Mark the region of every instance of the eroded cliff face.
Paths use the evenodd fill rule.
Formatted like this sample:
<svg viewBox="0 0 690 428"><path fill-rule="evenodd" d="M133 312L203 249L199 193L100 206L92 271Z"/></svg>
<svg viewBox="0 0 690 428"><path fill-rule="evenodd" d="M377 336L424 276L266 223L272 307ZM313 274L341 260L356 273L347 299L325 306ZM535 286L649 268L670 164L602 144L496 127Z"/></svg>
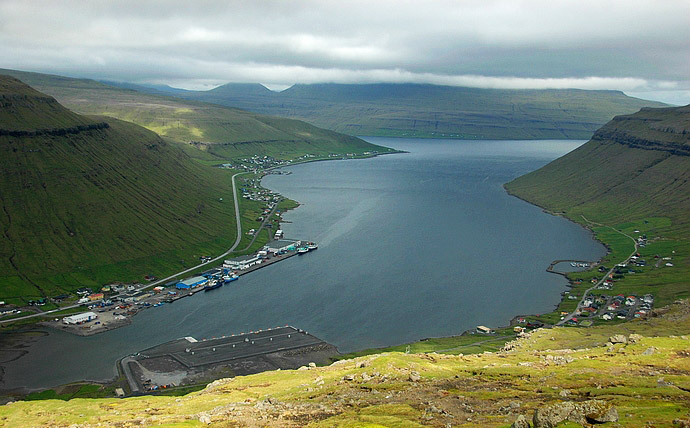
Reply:
<svg viewBox="0 0 690 428"><path fill-rule="evenodd" d="M664 151L674 155L690 156L690 105L676 108L650 109L646 108L632 115L618 116L594 133L592 140L604 143L615 143L638 149Z"/></svg>

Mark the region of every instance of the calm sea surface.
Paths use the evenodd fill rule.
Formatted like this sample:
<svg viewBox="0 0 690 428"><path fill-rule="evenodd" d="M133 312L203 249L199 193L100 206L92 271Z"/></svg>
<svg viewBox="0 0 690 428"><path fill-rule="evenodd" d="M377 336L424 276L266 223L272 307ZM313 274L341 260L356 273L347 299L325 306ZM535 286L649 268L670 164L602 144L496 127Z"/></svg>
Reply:
<svg viewBox="0 0 690 428"><path fill-rule="evenodd" d="M544 272L552 259L596 260L605 254L605 248L593 240L588 232L568 221L543 213L540 209L506 194L501 185L537 168L583 144L578 141L462 141L367 138L375 143L410 152L362 160L319 162L290 167L291 175L265 177L264 185L300 202L302 206L284 216L286 237L318 241L319 251L268 266L212 293L201 293L170 305L149 309L134 317L132 325L92 337L78 337L56 331L32 344L25 356L5 365L3 389L16 387L43 388L83 379L104 380L115 376L115 361L123 356L175 338L191 335L199 339L288 324L304 329L337 346L342 352L402 343L427 337L457 334L481 324L491 326L505 325L514 315L551 311L567 284L562 277Z"/></svg>

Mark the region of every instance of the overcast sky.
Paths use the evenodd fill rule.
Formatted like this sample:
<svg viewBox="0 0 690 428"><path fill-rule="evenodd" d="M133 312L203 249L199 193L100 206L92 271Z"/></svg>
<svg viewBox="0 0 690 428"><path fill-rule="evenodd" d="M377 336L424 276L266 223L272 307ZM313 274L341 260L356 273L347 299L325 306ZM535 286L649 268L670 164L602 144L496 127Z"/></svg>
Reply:
<svg viewBox="0 0 690 428"><path fill-rule="evenodd" d="M618 89L635 96L678 104L690 104L690 0L584 0L564 1L552 0L356 1L338 0L298 1L278 0L210 1L84 0L66 1L0 0L0 67L110 80L164 84L191 89L206 89L228 82L260 82L272 88L283 88L295 83L417 82L491 88L555 88Z"/></svg>

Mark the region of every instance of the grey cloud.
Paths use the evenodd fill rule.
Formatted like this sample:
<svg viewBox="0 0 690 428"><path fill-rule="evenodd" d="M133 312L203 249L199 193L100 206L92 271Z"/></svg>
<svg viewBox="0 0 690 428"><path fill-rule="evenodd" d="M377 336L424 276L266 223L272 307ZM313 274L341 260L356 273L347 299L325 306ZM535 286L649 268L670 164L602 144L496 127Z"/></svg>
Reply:
<svg viewBox="0 0 690 428"><path fill-rule="evenodd" d="M195 1L106 1L100 2L6 0L0 3L0 66L138 82L155 81L194 86L262 78L264 83L283 84L334 81L445 81L451 84L542 86L572 84L614 85L611 89L629 88L633 80L640 91L673 83L677 89L686 87L690 69L690 25L690 2L680 0L620 2L612 0L548 1L544 0L384 1Z"/></svg>

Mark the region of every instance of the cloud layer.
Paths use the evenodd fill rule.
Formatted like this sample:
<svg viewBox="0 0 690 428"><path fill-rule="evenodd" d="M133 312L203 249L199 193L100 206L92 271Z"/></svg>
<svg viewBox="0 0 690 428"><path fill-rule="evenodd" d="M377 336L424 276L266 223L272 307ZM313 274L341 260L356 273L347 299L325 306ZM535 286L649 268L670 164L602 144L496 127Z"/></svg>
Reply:
<svg viewBox="0 0 690 428"><path fill-rule="evenodd" d="M498 88L550 88L619 89L628 91L670 93L690 90L690 3L686 0L580 0L576 1L516 0L352 1L313 0L297 1L274 0L253 2L241 1L67 1L1 0L0 5L0 66L4 67L128 81L172 84L184 87L202 88L229 82L260 82L272 85L320 82L416 82Z"/></svg>

